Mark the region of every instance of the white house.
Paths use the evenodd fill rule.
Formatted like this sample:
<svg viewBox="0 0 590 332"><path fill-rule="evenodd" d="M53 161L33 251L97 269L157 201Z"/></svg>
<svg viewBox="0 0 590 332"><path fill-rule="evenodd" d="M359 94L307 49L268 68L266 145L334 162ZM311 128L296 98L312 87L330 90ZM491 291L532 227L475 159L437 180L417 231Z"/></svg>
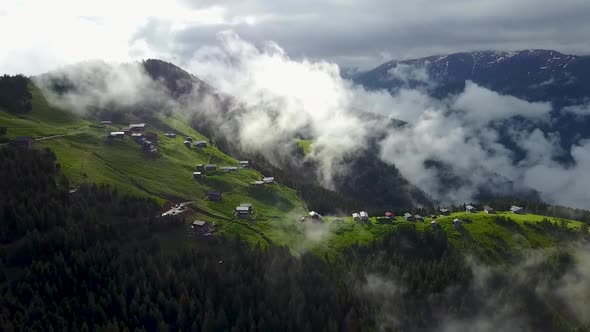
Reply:
<svg viewBox="0 0 590 332"><path fill-rule="evenodd" d="M367 212L366 211L362 211L359 213L360 215L361 220L364 220L365 221L369 219L369 216Z"/></svg>
<svg viewBox="0 0 590 332"><path fill-rule="evenodd" d="M523 207L521 207L513 205L514 206L511 206L510 210L512 213L519 214L524 214L525 212Z"/></svg>
<svg viewBox="0 0 590 332"><path fill-rule="evenodd" d="M477 210L474 206L470 205L468 205L465 207L466 211L467 212L472 213L476 213L477 211Z"/></svg>

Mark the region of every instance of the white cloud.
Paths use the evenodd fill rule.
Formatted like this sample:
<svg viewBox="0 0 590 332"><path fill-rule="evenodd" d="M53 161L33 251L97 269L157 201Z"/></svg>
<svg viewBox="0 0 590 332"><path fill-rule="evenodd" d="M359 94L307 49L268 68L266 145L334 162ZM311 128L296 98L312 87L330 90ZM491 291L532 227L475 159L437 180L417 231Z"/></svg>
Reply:
<svg viewBox="0 0 590 332"><path fill-rule="evenodd" d="M563 108L563 112L567 112L580 116L590 116L590 103L587 104L579 105L568 106Z"/></svg>
<svg viewBox="0 0 590 332"><path fill-rule="evenodd" d="M467 81L465 89L455 100L452 106L455 109L465 112L465 118L470 122L477 124L483 124L498 120L503 120L516 115L532 119L548 120L551 109L550 103L546 102L530 102L508 95L501 95L496 92L490 90L479 86L471 81Z"/></svg>

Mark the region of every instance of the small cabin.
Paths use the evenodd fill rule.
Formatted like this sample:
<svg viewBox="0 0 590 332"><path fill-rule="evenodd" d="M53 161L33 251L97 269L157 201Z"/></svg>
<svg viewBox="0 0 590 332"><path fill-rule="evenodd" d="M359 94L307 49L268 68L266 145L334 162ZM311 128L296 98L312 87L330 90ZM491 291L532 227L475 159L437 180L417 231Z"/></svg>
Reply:
<svg viewBox="0 0 590 332"><path fill-rule="evenodd" d="M192 230L198 233L208 233L209 231L209 227L207 222L200 220L195 220L191 225Z"/></svg>
<svg viewBox="0 0 590 332"><path fill-rule="evenodd" d="M191 142L187 140L186 140L182 143L188 148L192 147L191 146Z"/></svg>
<svg viewBox="0 0 590 332"><path fill-rule="evenodd" d="M353 221L361 221L361 219L360 214L355 212L355 213L352 214Z"/></svg>
<svg viewBox="0 0 590 332"><path fill-rule="evenodd" d="M491 207L486 205L485 207L484 205L484 209L485 213L492 214L496 214L496 211L492 208Z"/></svg>
<svg viewBox="0 0 590 332"><path fill-rule="evenodd" d="M144 123L138 123L136 124L131 124L129 125L129 129L132 131L142 131L146 128L146 124Z"/></svg>
<svg viewBox="0 0 590 332"><path fill-rule="evenodd" d="M262 179L263 183L268 184L274 184L275 180L275 178L273 177L265 177Z"/></svg>
<svg viewBox="0 0 590 332"><path fill-rule="evenodd" d="M209 164L205 165L205 170L208 171L216 171L217 169L217 165L215 164Z"/></svg>
<svg viewBox="0 0 590 332"><path fill-rule="evenodd" d="M439 226L438 222L436 220L432 220L430 224L432 228L438 228Z"/></svg>
<svg viewBox="0 0 590 332"><path fill-rule="evenodd" d="M168 132L163 135L170 138L175 138L176 136L176 134L172 132Z"/></svg>
<svg viewBox="0 0 590 332"><path fill-rule="evenodd" d="M125 132L121 131L116 131L114 132L110 132L109 136L107 137L111 138L122 139L125 137Z"/></svg>
<svg viewBox="0 0 590 332"><path fill-rule="evenodd" d="M196 178L201 178L203 177L203 173L199 171L196 171L191 174L193 174L193 178L198 179Z"/></svg>
<svg viewBox="0 0 590 332"><path fill-rule="evenodd" d="M185 139L186 141L193 142L193 138L189 136L188 135Z"/></svg>
<svg viewBox="0 0 590 332"><path fill-rule="evenodd" d="M263 186L265 183L262 181L254 181L249 183L252 185L255 186Z"/></svg>
<svg viewBox="0 0 590 332"><path fill-rule="evenodd" d="M406 220L407 221L416 221L415 217L413 217L415 216L409 213L404 213L404 217Z"/></svg>
<svg viewBox="0 0 590 332"><path fill-rule="evenodd" d="M245 169L251 168L250 167L249 161L242 160L240 161L239 162L239 166Z"/></svg>
<svg viewBox="0 0 590 332"><path fill-rule="evenodd" d="M314 219L320 219L323 217L320 214L314 211L310 211L312 212L309 212L309 216Z"/></svg>
<svg viewBox="0 0 590 332"><path fill-rule="evenodd" d="M112 123L112 121L104 120L105 121L101 121L99 122L103 125L111 125Z"/></svg>
<svg viewBox="0 0 590 332"><path fill-rule="evenodd" d="M510 209L511 212L517 214L525 214L525 211L523 207L521 207L513 205Z"/></svg>
<svg viewBox="0 0 590 332"><path fill-rule="evenodd" d="M384 217L385 215L385 218L393 219L394 218L394 214L393 213L388 211L389 212L385 212Z"/></svg>
<svg viewBox="0 0 590 332"><path fill-rule="evenodd" d="M470 205L466 205L465 208L466 212L471 213L476 213L477 211L477 210L474 206Z"/></svg>
<svg viewBox="0 0 590 332"><path fill-rule="evenodd" d="M206 148L207 146L207 142L205 141L197 141L193 142L193 145L198 148Z"/></svg>
<svg viewBox="0 0 590 332"><path fill-rule="evenodd" d="M369 219L369 215L366 211L363 211L359 212L361 220L366 221L370 220Z"/></svg>
<svg viewBox="0 0 590 332"><path fill-rule="evenodd" d="M236 207L235 212L236 215L241 218L246 217L250 217L252 213L252 208L251 204L247 203L243 203L239 205L241 206Z"/></svg>
<svg viewBox="0 0 590 332"><path fill-rule="evenodd" d="M33 144L34 140L33 138L24 136L17 136L12 142L11 140L11 144L18 147L27 148L31 148Z"/></svg>
<svg viewBox="0 0 590 332"><path fill-rule="evenodd" d="M221 170L227 173L230 172L236 171L239 168L232 166L223 166L219 168L221 169L219 170Z"/></svg>
<svg viewBox="0 0 590 332"><path fill-rule="evenodd" d="M453 222L453 226L454 224L455 229L461 229L462 227L462 221L458 219L454 219Z"/></svg>
<svg viewBox="0 0 590 332"><path fill-rule="evenodd" d="M422 222L424 221L424 217L418 214L416 214L415 213L414 218L416 221L420 221Z"/></svg>
<svg viewBox="0 0 590 332"><path fill-rule="evenodd" d="M439 211L441 215L445 215L446 216L450 215L450 210L445 208L440 208Z"/></svg>
<svg viewBox="0 0 590 332"><path fill-rule="evenodd" d="M195 166L195 170L198 171L204 171L204 165L202 164L198 164Z"/></svg>
<svg viewBox="0 0 590 332"><path fill-rule="evenodd" d="M211 201L217 201L221 200L222 196L222 193L219 191L209 191L207 194L207 198Z"/></svg>
<svg viewBox="0 0 590 332"><path fill-rule="evenodd" d="M131 136L132 139L136 141L139 141L143 136L143 134L141 133L132 133Z"/></svg>

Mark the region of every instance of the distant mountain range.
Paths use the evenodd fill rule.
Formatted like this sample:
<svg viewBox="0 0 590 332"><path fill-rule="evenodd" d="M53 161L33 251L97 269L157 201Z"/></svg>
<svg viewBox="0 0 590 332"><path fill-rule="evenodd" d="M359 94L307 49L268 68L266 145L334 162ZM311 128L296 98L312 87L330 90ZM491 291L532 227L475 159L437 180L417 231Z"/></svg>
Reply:
<svg viewBox="0 0 590 332"><path fill-rule="evenodd" d="M394 71L397 66L409 66L413 69L422 70L428 75L427 79L435 83L430 91L433 96L442 97L459 92L463 89L467 80L503 94L507 94L531 101L551 101L558 107L584 102L590 95L590 56L567 55L551 50L525 50L521 51L507 52L487 51L458 53L442 56L433 56L401 61L391 60L369 71L356 74L352 80L370 89L385 89L394 91L404 86L417 87L425 85L426 77L413 75L404 77Z"/></svg>
<svg viewBox="0 0 590 332"><path fill-rule="evenodd" d="M529 101L540 101L551 102L553 109L551 123L540 129L546 132L559 132L562 147L567 150L574 143L584 138L590 138L590 117L563 111L565 106L582 105L590 103L590 56L567 55L553 50L524 50L511 52L491 51L465 52L441 56L435 56L399 61L393 60L385 63L369 71L358 73L352 77L353 81L369 89L385 89L393 93L403 88L418 88L437 98L443 98L462 92L468 80L501 94L510 95Z"/></svg>

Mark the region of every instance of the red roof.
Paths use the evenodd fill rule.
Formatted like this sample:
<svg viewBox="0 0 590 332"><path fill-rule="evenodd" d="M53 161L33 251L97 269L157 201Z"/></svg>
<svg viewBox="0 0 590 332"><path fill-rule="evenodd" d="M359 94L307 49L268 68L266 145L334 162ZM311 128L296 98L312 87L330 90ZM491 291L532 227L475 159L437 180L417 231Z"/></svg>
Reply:
<svg viewBox="0 0 590 332"><path fill-rule="evenodd" d="M395 215L391 212L386 212L385 215L387 217L392 217Z"/></svg>

